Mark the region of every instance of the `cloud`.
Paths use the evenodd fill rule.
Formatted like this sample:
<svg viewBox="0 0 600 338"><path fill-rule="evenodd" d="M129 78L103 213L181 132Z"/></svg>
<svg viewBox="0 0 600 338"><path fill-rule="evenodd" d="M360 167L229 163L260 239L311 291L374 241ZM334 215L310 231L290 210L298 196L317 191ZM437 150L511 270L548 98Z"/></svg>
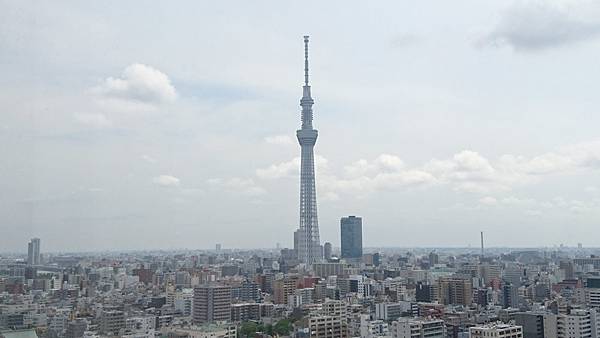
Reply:
<svg viewBox="0 0 600 338"><path fill-rule="evenodd" d="M98 113L74 113L74 119L79 123L83 125L98 129L102 129L112 127L112 122L104 114Z"/></svg>
<svg viewBox="0 0 600 338"><path fill-rule="evenodd" d="M495 161L491 161L475 152L466 150L456 154L449 160L432 160L424 167L425 171L432 173L441 183L452 184L457 190L484 193L509 190L516 186L536 182L547 176L563 174L573 174L580 171L600 168L600 140L571 145L559 148L555 151L531 157L508 154L502 156Z"/></svg>
<svg viewBox="0 0 600 338"><path fill-rule="evenodd" d="M147 155L142 155L140 158L144 161L148 162L149 163L156 163L157 161L154 157Z"/></svg>
<svg viewBox="0 0 600 338"><path fill-rule="evenodd" d="M297 175L299 171L300 163L300 157L297 157L292 160L280 163L273 164L266 168L256 170L256 174L259 178L264 179L277 179L285 177L289 177L295 174Z"/></svg>
<svg viewBox="0 0 600 338"><path fill-rule="evenodd" d="M600 33L600 23L596 18L590 19L586 13L594 10L592 3L576 2L565 2L545 0L521 2L509 8L502 16L492 31L478 41L479 45L509 46L519 51L536 51L569 44L597 37Z"/></svg>
<svg viewBox="0 0 600 338"><path fill-rule="evenodd" d="M277 179L287 177L298 177L300 170L300 157L296 157L291 160L271 165L265 168L260 168L256 170L256 174L259 178L264 179ZM316 155L315 160L316 171L320 173L323 171L327 170L328 164L328 160L322 156Z"/></svg>
<svg viewBox="0 0 600 338"><path fill-rule="evenodd" d="M326 199L334 201L339 199L339 193L345 193L359 195L364 195L374 191L391 189L400 186L429 184L436 180L427 172L412 169L404 170L404 163L398 156L387 154L381 154L371 161L362 159L344 167L342 175L337 175L332 172L327 159L317 155L315 159L318 189ZM272 180L289 177L299 177L300 158L296 157L291 160L271 165L265 168L255 170L257 177L266 180Z"/></svg>
<svg viewBox="0 0 600 338"><path fill-rule="evenodd" d="M152 105L175 101L177 97L177 93L168 76L159 70L143 64L135 63L125 68L120 78L108 77L101 85L94 88L94 92L99 94L106 99L112 99Z"/></svg>
<svg viewBox="0 0 600 338"><path fill-rule="evenodd" d="M290 145L294 144L294 140L288 135L276 135L272 136L268 136L264 138L264 141L269 144L280 145Z"/></svg>
<svg viewBox="0 0 600 338"><path fill-rule="evenodd" d="M531 157L506 154L495 160L491 160L472 150L463 150L446 159L433 159L420 166L409 167L396 155L382 154L371 160L361 159L343 167L342 173L334 173L328 165L328 161L322 157L317 157L317 183L325 193L344 193L362 196L377 191L392 190L404 187L423 187L437 185L446 185L457 191L484 194L509 191L516 186L534 183L547 176L565 174L573 174L580 171L600 168L600 141L592 141L559 148L555 151ZM261 179L270 180L288 177L298 177L300 158L296 157L292 160L275 164L256 170L256 176ZM481 201L490 203L492 199L488 198Z"/></svg>
<svg viewBox="0 0 600 338"><path fill-rule="evenodd" d="M153 182L158 185L165 187L175 187L179 186L180 182L180 179L176 177L169 175L161 175L153 178Z"/></svg>
<svg viewBox="0 0 600 338"><path fill-rule="evenodd" d="M598 192L598 188L594 186L588 186L584 188L584 190L585 192L593 194Z"/></svg>
<svg viewBox="0 0 600 338"><path fill-rule="evenodd" d="M408 33L404 33L402 34L398 34L391 39L390 44L393 48L401 48L416 44L422 40L416 35Z"/></svg>
<svg viewBox="0 0 600 338"><path fill-rule="evenodd" d="M352 177L343 176L339 177L335 175L325 175L317 180L317 184L323 187L326 192L344 193L354 195L358 197L364 197L369 194L377 191L394 190L400 187L419 186L434 184L436 180L431 174L420 170L402 170L395 172L378 172L371 175L364 175Z"/></svg>
<svg viewBox="0 0 600 338"><path fill-rule="evenodd" d="M509 196L501 198L487 196L479 200L481 206L488 208L493 208L503 210L507 209L520 210L527 215L532 216L539 216L559 212L567 212L575 215L588 212L592 212L596 210L600 207L600 199L590 199L586 200L568 199L561 197L557 197L547 200L539 200L532 198L525 198L513 196ZM474 210L478 208L470 208Z"/></svg>
<svg viewBox="0 0 600 338"><path fill-rule="evenodd" d="M245 178L233 177L234 178L225 179L217 178L209 179L207 182L211 187L216 188L222 188L225 192L238 194L252 196L256 196L265 194L266 190L255 183L253 179L249 178Z"/></svg>
<svg viewBox="0 0 600 338"><path fill-rule="evenodd" d="M434 159L430 161L424 166L424 170L432 175L441 183L445 183L453 185L456 190L471 192L477 192L484 193L493 190L506 190L504 178L490 163L489 160L485 158L478 153L470 150L463 150L447 160L438 160Z"/></svg>
<svg viewBox="0 0 600 338"><path fill-rule="evenodd" d="M370 162L364 159L359 160L355 162L350 165L344 167L345 175L352 177L381 172L393 172L401 170L404 166L403 162L398 156L387 154L380 154L374 161Z"/></svg>
<svg viewBox="0 0 600 338"><path fill-rule="evenodd" d="M496 198L489 196L485 196L487 197L484 197L479 200L480 202L481 203L485 205L496 205L498 202Z"/></svg>

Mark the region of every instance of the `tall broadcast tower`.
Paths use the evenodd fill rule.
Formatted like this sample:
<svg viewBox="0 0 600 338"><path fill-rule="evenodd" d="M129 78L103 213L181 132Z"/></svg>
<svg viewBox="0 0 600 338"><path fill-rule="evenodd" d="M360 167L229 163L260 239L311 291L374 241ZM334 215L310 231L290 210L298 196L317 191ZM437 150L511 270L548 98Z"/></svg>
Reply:
<svg viewBox="0 0 600 338"><path fill-rule="evenodd" d="M311 96L311 88L309 84L308 55L308 48L309 36L304 36L305 61L304 68L304 78L303 95L300 101L301 111L301 129L297 130L297 136L301 149L300 188L300 211L299 228L296 234L295 244L297 251L299 260L304 263L311 264L322 259L322 253L320 244L317 209L315 179L314 148L318 135L318 131L314 129L312 124L313 116L312 105L315 103Z"/></svg>

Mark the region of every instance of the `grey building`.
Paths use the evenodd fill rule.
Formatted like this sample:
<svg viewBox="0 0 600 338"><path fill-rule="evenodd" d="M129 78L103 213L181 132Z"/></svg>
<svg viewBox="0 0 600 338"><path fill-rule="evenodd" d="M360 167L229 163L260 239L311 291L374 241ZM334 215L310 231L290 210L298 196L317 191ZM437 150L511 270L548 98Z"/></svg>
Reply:
<svg viewBox="0 0 600 338"><path fill-rule="evenodd" d="M557 333L557 315L551 313L539 312L519 312L514 315L515 324L523 327L523 338L549 338L556 337Z"/></svg>
<svg viewBox="0 0 600 338"><path fill-rule="evenodd" d="M123 311L115 310L106 310L102 311L100 325L100 331L105 335L120 335L120 330L125 328L125 315Z"/></svg>
<svg viewBox="0 0 600 338"><path fill-rule="evenodd" d="M340 226L341 228L341 258L361 258L363 253L362 240L362 217L350 216L341 218Z"/></svg>
<svg viewBox="0 0 600 338"><path fill-rule="evenodd" d="M248 281L244 281L241 285L241 292L240 299L244 301L259 301L261 296L260 293L258 284L256 282L246 280Z"/></svg>
<svg viewBox="0 0 600 338"><path fill-rule="evenodd" d="M225 321L229 321L231 317L231 310L232 296L231 287L222 285L209 284L199 286L194 289L193 304L193 319L194 323L199 324L218 322Z"/></svg>
<svg viewBox="0 0 600 338"><path fill-rule="evenodd" d="M30 265L37 265L41 263L40 254L40 239L38 238L32 238L30 242L28 244L28 256L27 263Z"/></svg>
<svg viewBox="0 0 600 338"><path fill-rule="evenodd" d="M81 338L85 335L84 334L87 329L87 321L83 319L76 319L76 320L69 322L66 331L65 338Z"/></svg>
<svg viewBox="0 0 600 338"><path fill-rule="evenodd" d="M518 288L511 284L505 284L502 288L502 304L504 308L519 308L520 303L518 291Z"/></svg>
<svg viewBox="0 0 600 338"><path fill-rule="evenodd" d="M332 256L332 244L329 242L325 242L324 245L324 256L325 260L330 260Z"/></svg>
<svg viewBox="0 0 600 338"><path fill-rule="evenodd" d="M416 301L419 302L431 302L434 300L435 296L434 286L429 284L426 284L420 281L416 284L415 290L416 296Z"/></svg>

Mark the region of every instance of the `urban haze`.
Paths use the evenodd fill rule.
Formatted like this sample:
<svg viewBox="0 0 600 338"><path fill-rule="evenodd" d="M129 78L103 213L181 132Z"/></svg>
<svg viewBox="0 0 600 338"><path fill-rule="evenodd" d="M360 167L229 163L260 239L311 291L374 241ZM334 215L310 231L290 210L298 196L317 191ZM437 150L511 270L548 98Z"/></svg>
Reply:
<svg viewBox="0 0 600 338"><path fill-rule="evenodd" d="M600 73L600 2L585 0L402 1L360 2L344 1L183 1L179 2L107 1L0 1L0 304L0 338L187 338L297 337L302 338L600 338L600 247L596 240L600 218L600 98L597 84Z"/></svg>

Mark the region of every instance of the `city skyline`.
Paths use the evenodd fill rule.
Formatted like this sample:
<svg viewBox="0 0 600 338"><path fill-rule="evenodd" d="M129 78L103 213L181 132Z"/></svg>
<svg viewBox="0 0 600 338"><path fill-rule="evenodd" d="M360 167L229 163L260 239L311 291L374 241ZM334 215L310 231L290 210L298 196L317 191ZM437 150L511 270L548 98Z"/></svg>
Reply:
<svg viewBox="0 0 600 338"><path fill-rule="evenodd" d="M557 244L594 246L591 236L600 222L600 138L596 127L600 122L594 79L598 77L600 5L584 1L458 2L435 4L365 4L362 9L307 1L305 6L319 8L306 18L298 4L190 4L188 10L147 4L143 14L138 11L139 3L77 4L1 3L0 15L0 68L1 140L0 247L7 251L22 252L32 237L42 238L44 252L75 251L212 248L217 242L228 248L293 247L291 234L298 226L298 188L300 160L293 130L298 118L297 101L301 58L298 39L308 34L315 49L310 67L319 106L319 130L324 130L315 159L319 196L320 240L339 247L339 218L353 213L365 217L364 247L478 247L480 230L486 233L486 247L551 247ZM264 12L295 13L264 18ZM143 30L150 18L161 24ZM557 37L549 27L560 27L564 34Z"/></svg>
<svg viewBox="0 0 600 338"><path fill-rule="evenodd" d="M600 76L600 0L320 1L202 1L154 2L138 0L63 1L0 1L0 338L600 338L600 247L594 239L600 222L600 101L596 81Z"/></svg>

